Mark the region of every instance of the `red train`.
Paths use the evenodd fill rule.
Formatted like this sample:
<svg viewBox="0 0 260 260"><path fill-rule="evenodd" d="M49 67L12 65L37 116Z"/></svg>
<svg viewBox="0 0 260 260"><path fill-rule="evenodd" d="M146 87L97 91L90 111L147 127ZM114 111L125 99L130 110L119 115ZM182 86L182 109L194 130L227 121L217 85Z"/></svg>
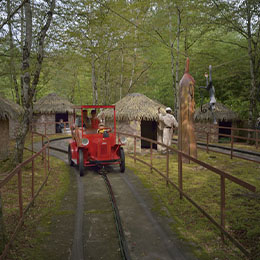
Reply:
<svg viewBox="0 0 260 260"><path fill-rule="evenodd" d="M70 141L68 148L68 161L71 166L75 165L75 164L79 166L79 170L80 176L83 176L87 166L102 166L104 165L119 164L121 173L125 171L125 156L123 146L125 142L126 138L118 138L118 144L116 141L116 115L115 106L87 105L74 108L74 122L71 126L72 139ZM103 122L96 116L97 109L113 109L114 115L114 123L112 128L105 126ZM80 110L82 114L78 117L76 117L76 110ZM91 117L89 117L89 111L91 111Z"/></svg>

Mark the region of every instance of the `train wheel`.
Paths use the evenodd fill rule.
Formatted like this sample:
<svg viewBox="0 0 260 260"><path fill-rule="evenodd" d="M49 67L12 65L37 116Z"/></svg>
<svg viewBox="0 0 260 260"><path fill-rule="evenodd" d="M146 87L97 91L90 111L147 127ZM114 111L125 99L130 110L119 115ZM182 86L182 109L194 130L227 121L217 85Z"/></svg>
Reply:
<svg viewBox="0 0 260 260"><path fill-rule="evenodd" d="M120 152L119 150L120 155L119 153L121 161L120 164L120 172L124 173L125 171L125 156L124 152L123 147L120 147Z"/></svg>
<svg viewBox="0 0 260 260"><path fill-rule="evenodd" d="M79 170L80 176L84 176L84 157L83 150L81 149L79 149Z"/></svg>
<svg viewBox="0 0 260 260"><path fill-rule="evenodd" d="M72 157L71 148L69 144L68 147L68 162L70 166L74 166L74 162L72 161Z"/></svg>

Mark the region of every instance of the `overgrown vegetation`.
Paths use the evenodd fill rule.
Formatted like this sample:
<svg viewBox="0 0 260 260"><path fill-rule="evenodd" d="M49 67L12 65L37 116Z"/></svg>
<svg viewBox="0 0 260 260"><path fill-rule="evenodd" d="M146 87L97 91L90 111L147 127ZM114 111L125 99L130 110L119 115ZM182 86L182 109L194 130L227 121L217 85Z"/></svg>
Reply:
<svg viewBox="0 0 260 260"><path fill-rule="evenodd" d="M36 199L33 206L28 211L23 225L17 236L9 253L7 259L13 260L14 259L44 259L45 252L41 246L42 241L51 234L50 223L51 225L51 216L59 211L61 200L68 189L69 185L69 178L68 169L66 163L59 160L53 157L50 157L51 172L48 179L47 185L45 185L39 195ZM19 219L19 213L17 176L15 176L10 182L1 189L1 192L3 204L4 226L7 239L9 239ZM29 164L22 169L22 172L23 206L26 207L31 197L31 164ZM35 192L36 192L44 180L45 176L42 159L40 155L35 161ZM25 151L25 158L31 157L31 152L26 150ZM6 166L0 165L1 172L4 167ZM40 225L42 228L38 229Z"/></svg>
<svg viewBox="0 0 260 260"><path fill-rule="evenodd" d="M226 259L230 260L245 259L245 256L227 239L222 244L220 233L204 216L185 199L179 200L179 193L171 186L167 187L164 179L156 173L150 173L150 168L138 162L135 165L133 159L127 158L127 166L132 169L150 191L154 199L154 210L172 219L171 228L178 233L181 238L185 240L189 240L193 246L194 251L199 259L217 259L222 260ZM254 255L253 259L260 259L260 231L259 227L260 211L260 165L246 161L236 159L230 160L227 156L213 153L208 154L202 151L198 151L198 158L222 170L256 186L257 190L255 193L250 192L227 180L226 181L226 229L250 251ZM220 177L214 173L207 170L201 166L192 163L190 164L183 164L183 185L184 191L204 209L220 223ZM178 171L177 156L174 154L170 156L170 178L178 185ZM155 154L153 158L153 166L165 173L166 171L166 156ZM138 157L150 163L150 154Z"/></svg>

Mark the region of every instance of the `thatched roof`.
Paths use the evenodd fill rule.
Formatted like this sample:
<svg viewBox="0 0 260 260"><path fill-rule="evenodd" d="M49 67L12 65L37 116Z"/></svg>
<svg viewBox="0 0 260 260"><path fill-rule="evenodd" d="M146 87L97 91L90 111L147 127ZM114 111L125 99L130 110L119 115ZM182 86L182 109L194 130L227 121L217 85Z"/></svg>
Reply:
<svg viewBox="0 0 260 260"><path fill-rule="evenodd" d="M73 113L73 108L71 107L75 106L67 100L59 96L55 93L52 93L48 95L43 97L34 104L34 113L50 114L53 113L67 113L65 112Z"/></svg>
<svg viewBox="0 0 260 260"><path fill-rule="evenodd" d="M21 107L17 104L9 100L5 99L1 97L0 98L0 119L15 119L23 112L22 107Z"/></svg>
<svg viewBox="0 0 260 260"><path fill-rule="evenodd" d="M215 117L217 121L232 121L238 119L238 115L233 111L221 103L217 102L215 105L215 112L214 110ZM213 120L212 113L209 109L209 104L204 104L202 107L202 112L200 107L196 109L194 117L195 121L211 121Z"/></svg>
<svg viewBox="0 0 260 260"><path fill-rule="evenodd" d="M113 105L117 106L116 107L116 119L119 120L130 120L128 121L137 120L146 120L150 121L154 120L157 121L158 119L158 109L160 106L165 113L165 106L156 101L153 100L149 98L142 94L136 93L131 93L133 94L129 94ZM107 119L113 119L113 113L112 109L107 109L103 111L106 120Z"/></svg>

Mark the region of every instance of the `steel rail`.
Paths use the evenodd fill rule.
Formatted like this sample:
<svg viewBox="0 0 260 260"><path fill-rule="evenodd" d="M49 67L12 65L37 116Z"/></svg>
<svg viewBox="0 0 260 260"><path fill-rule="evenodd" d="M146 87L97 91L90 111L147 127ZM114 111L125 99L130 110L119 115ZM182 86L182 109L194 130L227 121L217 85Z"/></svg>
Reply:
<svg viewBox="0 0 260 260"><path fill-rule="evenodd" d="M113 210L117 230L119 239L120 249L122 259L127 260L131 260L126 240L120 216L115 197L113 191L112 187L106 174L101 169L100 173L102 176L106 184L107 189L109 194L111 203Z"/></svg>
<svg viewBox="0 0 260 260"><path fill-rule="evenodd" d="M114 218L115 218L115 222L118 234L120 249L122 259L127 260L131 260L127 244L125 237L123 228L120 216L115 197L113 191L112 187L106 174L101 169L99 172L103 178L107 188L113 210ZM50 146L49 147L50 149L58 151L66 154L69 152L67 151L56 147ZM71 137L61 137L63 138L58 138L50 139L49 141L50 143L56 141L64 139L71 139Z"/></svg>

